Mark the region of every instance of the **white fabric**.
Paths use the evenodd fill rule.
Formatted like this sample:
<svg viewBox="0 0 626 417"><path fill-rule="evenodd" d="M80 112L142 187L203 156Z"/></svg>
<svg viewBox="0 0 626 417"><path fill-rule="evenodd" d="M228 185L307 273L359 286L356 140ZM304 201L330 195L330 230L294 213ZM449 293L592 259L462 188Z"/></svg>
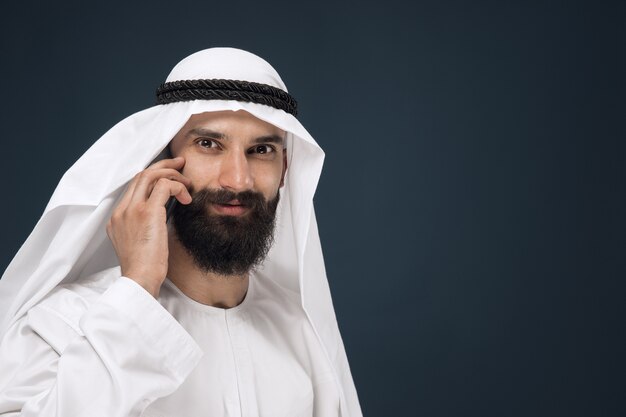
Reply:
<svg viewBox="0 0 626 417"><path fill-rule="evenodd" d="M49 417L53 416L162 417L170 416L279 417L335 417L339 415L339 397L335 377L329 365L324 368L314 365L325 362L320 346L301 308L298 295L257 276L251 277L248 291L242 304L227 310L200 304L188 298L170 282L166 281L157 301L132 280L122 277L117 266L73 285L58 287L24 317L14 324L0 346L0 356L9 358L0 369L0 415L22 412L22 416ZM283 301L280 305L276 303L275 294L280 294Z"/></svg>
<svg viewBox="0 0 626 417"><path fill-rule="evenodd" d="M260 279L270 280L286 289L299 292L302 309L308 319L339 385L341 416L361 416L358 400L333 309L313 207L313 197L321 172L324 156L323 151L295 117L281 110L258 104L216 100L212 101L194 101L155 106L130 116L113 127L88 150L64 175L37 225L9 266L0 281L0 337L58 285L78 282L95 273L117 265L117 259L105 231L105 224L129 180L156 158L191 115L210 111L243 110L286 131L289 165L278 209L275 243L262 267L256 272ZM268 84L286 90L282 80L268 63L250 53L230 48L213 48L196 53L180 62L169 75L167 81L204 78L238 79Z"/></svg>

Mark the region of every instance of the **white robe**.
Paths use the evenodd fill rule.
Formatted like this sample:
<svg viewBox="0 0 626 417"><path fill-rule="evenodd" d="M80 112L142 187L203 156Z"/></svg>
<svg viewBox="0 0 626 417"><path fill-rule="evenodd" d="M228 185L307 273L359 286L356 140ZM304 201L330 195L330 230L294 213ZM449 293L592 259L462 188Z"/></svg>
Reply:
<svg viewBox="0 0 626 417"><path fill-rule="evenodd" d="M169 281L164 282L158 301L132 280L120 276L119 268L112 268L76 284L60 286L12 326L0 343L0 416L74 417L83 416L95 417L238 416L333 417L339 415L339 398L337 382L314 333L301 307L298 294L282 288L269 280L252 275L245 299L238 307L223 309L200 304L187 297ZM275 302L277 292L283 302Z"/></svg>

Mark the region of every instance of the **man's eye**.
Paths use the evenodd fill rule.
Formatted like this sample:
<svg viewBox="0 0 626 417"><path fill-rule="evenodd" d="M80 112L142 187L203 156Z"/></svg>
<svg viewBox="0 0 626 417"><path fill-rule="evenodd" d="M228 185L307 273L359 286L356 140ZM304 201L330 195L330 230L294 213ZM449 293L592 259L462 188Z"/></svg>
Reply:
<svg viewBox="0 0 626 417"><path fill-rule="evenodd" d="M254 153L263 154L267 154L275 151L274 148L268 145L258 145L258 146L253 147L251 151Z"/></svg>
<svg viewBox="0 0 626 417"><path fill-rule="evenodd" d="M197 141L198 145L204 148L215 148L217 147L217 143L215 141L208 139L201 139Z"/></svg>

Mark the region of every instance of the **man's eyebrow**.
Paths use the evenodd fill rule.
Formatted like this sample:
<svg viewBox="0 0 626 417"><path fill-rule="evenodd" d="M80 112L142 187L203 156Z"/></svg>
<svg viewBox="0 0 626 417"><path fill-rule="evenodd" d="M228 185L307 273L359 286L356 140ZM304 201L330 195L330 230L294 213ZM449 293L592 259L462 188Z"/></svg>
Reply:
<svg viewBox="0 0 626 417"><path fill-rule="evenodd" d="M204 136L216 139L226 139L226 135L223 133L204 128L195 128L188 131L186 137L193 136Z"/></svg>
<svg viewBox="0 0 626 417"><path fill-rule="evenodd" d="M208 137L214 139L226 140L228 137L226 134L209 129L205 128L193 128L187 132L187 137L196 136L204 137ZM282 145L284 144L284 139L282 135L273 135L271 134L258 137L253 140L253 144L257 144L272 143Z"/></svg>
<svg viewBox="0 0 626 417"><path fill-rule="evenodd" d="M253 143L258 144L268 143L272 143L282 145L284 144L284 140L283 136L279 135L267 135L259 137L258 137L253 140Z"/></svg>

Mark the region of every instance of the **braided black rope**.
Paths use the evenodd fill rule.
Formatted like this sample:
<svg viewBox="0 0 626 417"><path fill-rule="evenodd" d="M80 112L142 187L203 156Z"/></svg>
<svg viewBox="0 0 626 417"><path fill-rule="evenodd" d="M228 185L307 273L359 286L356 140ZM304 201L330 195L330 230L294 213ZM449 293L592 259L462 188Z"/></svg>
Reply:
<svg viewBox="0 0 626 417"><path fill-rule="evenodd" d="M290 94L278 88L266 84L244 81L221 79L203 79L199 80L183 80L163 83L157 90L157 104L164 104L183 101L200 100L232 100L256 103L266 105L283 110L295 116L297 115L297 102Z"/></svg>

